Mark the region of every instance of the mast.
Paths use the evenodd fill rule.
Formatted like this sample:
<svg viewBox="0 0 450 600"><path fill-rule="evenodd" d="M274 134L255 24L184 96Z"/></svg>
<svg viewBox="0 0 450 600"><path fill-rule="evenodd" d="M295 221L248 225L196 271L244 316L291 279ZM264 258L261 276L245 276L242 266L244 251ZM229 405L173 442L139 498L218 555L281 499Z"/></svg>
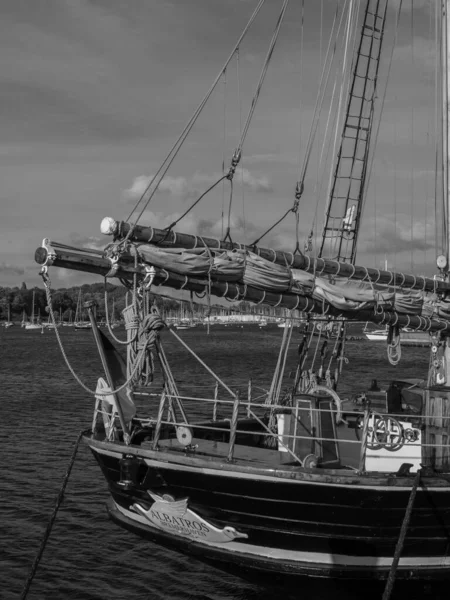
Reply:
<svg viewBox="0 0 450 600"><path fill-rule="evenodd" d="M31 323L34 324L35 319L34 314L35 296L35 290L33 290L32 299L32 310L31 319Z"/></svg>
<svg viewBox="0 0 450 600"><path fill-rule="evenodd" d="M443 172L444 184L443 188L444 198L444 204L446 211L446 233L447 237L446 246L447 269L450 259L449 252L450 242L449 238L450 234L450 208L449 204L450 194L450 183L449 179L450 165L449 159L450 121L450 101L450 80L448 72L450 61L450 46L449 42L450 36L450 21L449 17L450 5L450 0L442 0L442 40L441 44L442 68L442 87L443 95L442 118L443 121L442 126L443 138L442 142L443 160Z"/></svg>
<svg viewBox="0 0 450 600"><path fill-rule="evenodd" d="M347 104L342 136L337 158L333 182L326 209L325 220L319 256L354 264L361 216L364 203L364 198L374 112L374 103L376 95L378 74L387 7L387 0L367 0L366 6Z"/></svg>
<svg viewBox="0 0 450 600"><path fill-rule="evenodd" d="M449 280L448 266L449 264L449 248L450 244L449 235L450 229L449 200L450 196L449 183L449 165L450 114L449 116L450 83L448 73L450 62L450 46L449 42L450 36L450 21L449 17L450 5L450 0L442 0L441 8L442 28L441 53L442 61L442 89L443 93L442 104L442 117L443 123L442 129L443 173L444 183L443 188L447 237L445 250L446 254L445 266L446 280ZM444 360L445 364L444 375L444 382L447 387L450 383L450 337L446 335L444 346ZM438 258L438 267L439 265L439 257Z"/></svg>
<svg viewBox="0 0 450 600"><path fill-rule="evenodd" d="M74 321L75 324L81 322L81 287L79 291L79 296L78 296L76 309Z"/></svg>

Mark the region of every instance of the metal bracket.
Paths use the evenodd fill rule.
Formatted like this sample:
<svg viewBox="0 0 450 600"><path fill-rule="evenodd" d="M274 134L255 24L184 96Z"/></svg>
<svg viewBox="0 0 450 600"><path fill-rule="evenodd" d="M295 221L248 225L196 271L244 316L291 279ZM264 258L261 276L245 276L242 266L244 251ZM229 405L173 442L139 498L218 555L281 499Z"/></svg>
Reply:
<svg viewBox="0 0 450 600"><path fill-rule="evenodd" d="M155 277L156 273L156 269L153 265L151 266L145 265L145 275L142 284L145 289L149 289L151 286Z"/></svg>
<svg viewBox="0 0 450 600"><path fill-rule="evenodd" d="M56 251L54 249L51 245L51 241L47 238L44 238L42 243L42 247L46 250L47 254L47 256L44 265L45 267L50 266L51 266L57 257Z"/></svg>
<svg viewBox="0 0 450 600"><path fill-rule="evenodd" d="M111 264L111 268L110 269L105 275L105 277L115 277L119 267L119 262L118 264L119 259L119 255L117 254L110 257L107 257Z"/></svg>
<svg viewBox="0 0 450 600"><path fill-rule="evenodd" d="M50 288L50 279L48 273L48 266L44 265L45 266L42 266L40 271L39 272L39 276L40 274L42 278L45 286L49 288Z"/></svg>

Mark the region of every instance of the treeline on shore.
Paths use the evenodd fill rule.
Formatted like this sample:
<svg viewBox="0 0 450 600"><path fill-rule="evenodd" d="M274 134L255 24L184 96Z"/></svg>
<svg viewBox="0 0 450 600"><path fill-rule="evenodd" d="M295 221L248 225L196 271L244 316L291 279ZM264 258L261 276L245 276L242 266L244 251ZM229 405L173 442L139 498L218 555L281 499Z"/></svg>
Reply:
<svg viewBox="0 0 450 600"><path fill-rule="evenodd" d="M81 297L81 305L88 301L94 301L97 307L96 312L98 320L106 319L106 309L109 317L112 321L121 320L121 312L126 307L128 289L121 285L107 284L106 291L107 308L105 304L105 286L103 282L67 288L51 289L52 308L57 317L65 321L70 321L74 319L78 305ZM13 321L22 320L25 313L27 320L33 315L42 319L46 319L48 315L47 298L45 289L36 287L28 289L24 282L20 287L0 287L0 321L5 321L9 318ZM218 314L248 313L269 314L274 315L279 313L279 309L264 307L256 307L247 302L231 303L226 307L219 305L200 305L196 302L169 298L154 294L151 301L156 304L162 316L179 315L184 312L185 317L194 312L203 315L208 311L211 315Z"/></svg>
<svg viewBox="0 0 450 600"><path fill-rule="evenodd" d="M33 313L33 295L34 297L34 316L40 315L42 319L48 315L46 289L35 287L29 290L24 282L20 287L0 287L0 320L6 320L9 313L11 320L20 320L25 314L29 319ZM81 292L81 303L93 300L97 306L97 319L105 318L105 286L102 282L68 288L62 288L51 291L52 305L53 311L64 320L74 319ZM107 308L109 317L115 320L120 320L121 311L125 308L127 289L120 285L107 284ZM170 310L177 310L180 302L155 295L154 299L159 309Z"/></svg>

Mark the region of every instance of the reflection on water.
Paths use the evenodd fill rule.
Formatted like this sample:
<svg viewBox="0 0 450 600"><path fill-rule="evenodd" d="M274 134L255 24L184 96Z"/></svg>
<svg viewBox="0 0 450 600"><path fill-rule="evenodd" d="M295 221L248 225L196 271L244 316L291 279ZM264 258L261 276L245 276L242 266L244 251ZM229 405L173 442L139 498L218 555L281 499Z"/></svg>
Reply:
<svg viewBox="0 0 450 600"><path fill-rule="evenodd" d="M66 471L77 435L91 424L93 401L74 380L63 360L53 332L26 331L17 326L9 329L0 328L0 349L2 458L0 463L1 501L0 571L2 575L2 598L10 600L18 598L40 545ZM65 496L28 597L32 599L155 599L184 600L266 600L280 596L280 589L269 587L270 581L257 585L157 546L119 528L108 520L104 505L109 493L97 466L88 450L81 445ZM279 328L235 327L212 327L208 336L204 327L178 332L230 386L244 385L251 376L255 387L269 388L283 331ZM343 395L360 391L367 387L375 375L382 385L400 373L406 377L425 376L428 360L427 349L405 348L399 368L389 366L384 345L362 341L347 343L348 366L340 390ZM101 370L91 332L61 329L60 333L69 359L78 376L93 390ZM283 589L283 598L361 598L361 592L366 600L371 590L379 599L382 593L371 584L352 586L343 582L314 581L306 579L290 591ZM164 345L180 389L208 385L213 393L214 382L169 333L163 333ZM294 333L290 360L285 372L295 369L297 339ZM424 590L415 586L407 598L424 597ZM115 334L125 337L125 331L115 330Z"/></svg>

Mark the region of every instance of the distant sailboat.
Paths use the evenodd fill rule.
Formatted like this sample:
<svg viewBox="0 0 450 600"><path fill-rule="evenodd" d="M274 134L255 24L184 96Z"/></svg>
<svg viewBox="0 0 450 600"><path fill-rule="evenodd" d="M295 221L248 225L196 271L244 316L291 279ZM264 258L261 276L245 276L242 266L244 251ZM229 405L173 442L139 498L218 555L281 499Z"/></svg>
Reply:
<svg viewBox="0 0 450 600"><path fill-rule="evenodd" d="M113 298L112 311L111 309L110 325L111 329L117 328L120 324L120 322L116 319L115 314L115 302Z"/></svg>
<svg viewBox="0 0 450 600"><path fill-rule="evenodd" d="M76 311L74 324L74 328L77 330L86 330L91 329L92 326L90 322L82 320L82 308L81 304L82 300L81 294L81 290L80 288L79 294Z"/></svg>
<svg viewBox="0 0 450 600"><path fill-rule="evenodd" d="M5 328L9 328L15 324L11 321L10 308L10 304L8 304L8 318L4 325Z"/></svg>
<svg viewBox="0 0 450 600"><path fill-rule="evenodd" d="M32 311L31 318L29 322L26 322L24 326L26 330L42 330L42 326L39 322L39 319L36 319L35 314L35 290L33 290L32 303Z"/></svg>

